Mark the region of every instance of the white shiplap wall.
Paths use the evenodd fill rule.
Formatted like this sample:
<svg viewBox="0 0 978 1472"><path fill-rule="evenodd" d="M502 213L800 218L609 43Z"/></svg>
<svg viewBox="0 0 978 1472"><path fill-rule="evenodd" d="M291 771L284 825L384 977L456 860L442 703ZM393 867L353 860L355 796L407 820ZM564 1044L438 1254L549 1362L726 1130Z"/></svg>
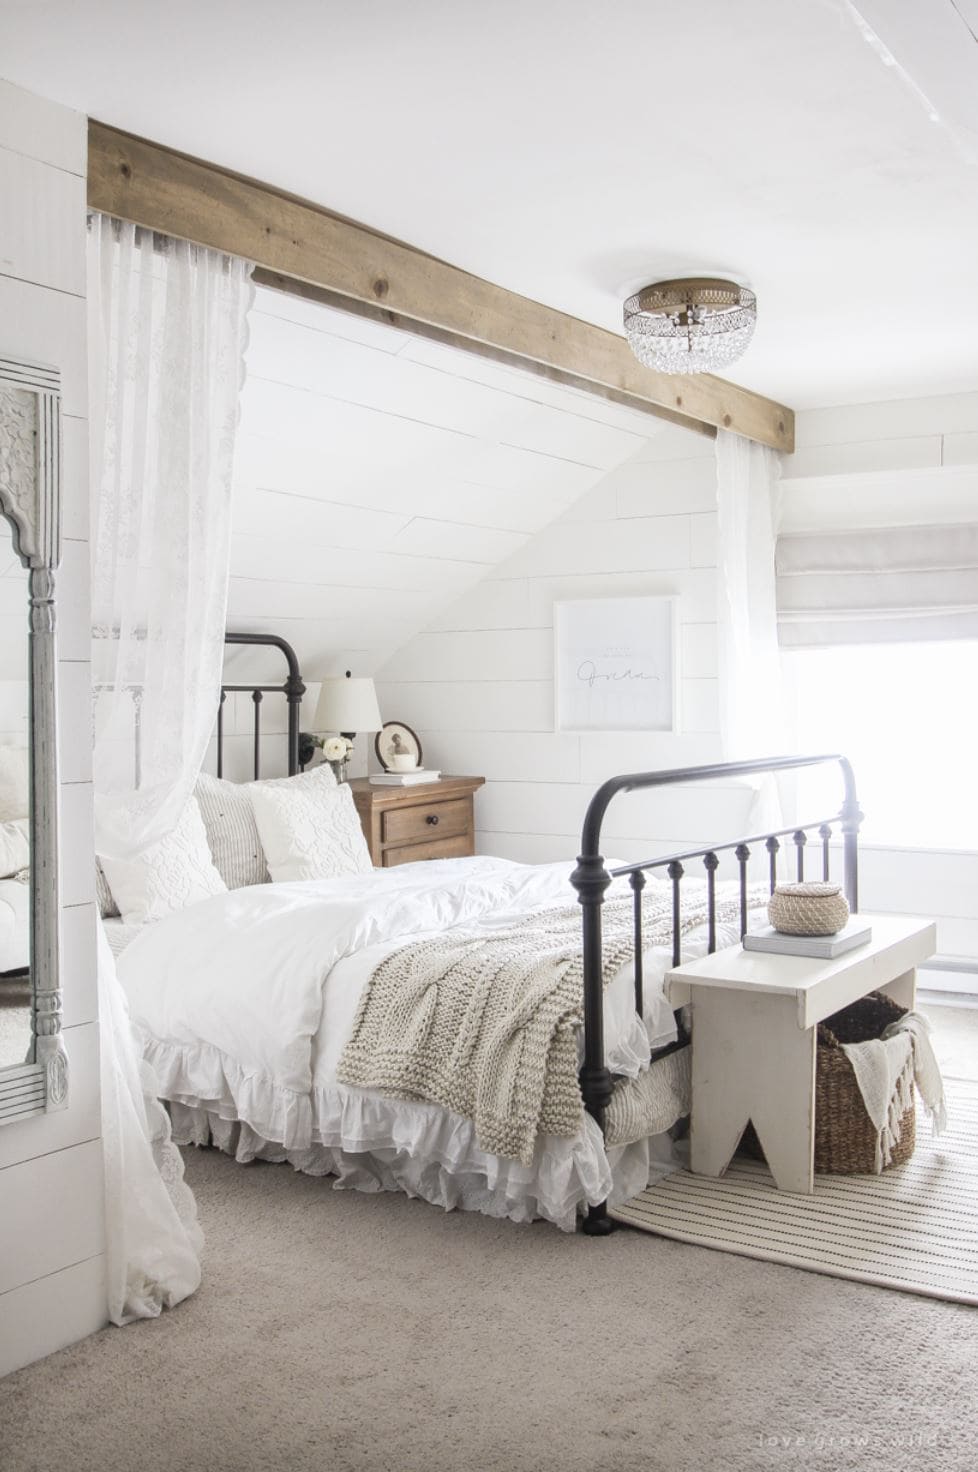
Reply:
<svg viewBox="0 0 978 1472"><path fill-rule="evenodd" d="M520 859L541 860L573 856L586 801L599 783L615 772L720 760L716 685L715 564L716 513L712 442L672 428L663 431L468 594L455 602L384 665L380 677L384 715L405 719L422 734L428 764L486 775L489 781L476 800L479 849ZM923 521L934 496L960 498L971 519L978 490L978 394L805 411L797 417L798 450L783 466L786 524L813 525L855 497L882 507L892 521ZM674 591L680 598L682 680L680 732L676 735L568 735L553 730L552 603L559 598ZM865 848L861 873L861 904L867 909L938 917L940 952L974 962L978 955L978 853ZM609 817L607 847L623 855L664 852L688 841L714 841L739 828L746 806L742 790L711 787L658 799L625 798Z"/></svg>
<svg viewBox="0 0 978 1472"><path fill-rule="evenodd" d="M639 448L658 425L648 416L378 324L259 288L250 324L246 382L236 451L229 624L243 630L280 632L294 644L309 680L348 669L370 675L398 648ZM227 668L250 669L254 657L235 653Z"/></svg>
<svg viewBox="0 0 978 1472"><path fill-rule="evenodd" d="M716 485L713 440L670 426L664 427L572 507L428 625L384 666L379 681L384 716L404 719L423 735L426 763L450 771L484 774L489 780L476 800L479 850L530 861L566 858L576 853L586 803L599 783L613 773L719 760L716 654ZM675 593L680 627L680 725L677 733L558 733L553 730L553 603L561 599ZM607 849L625 857L656 853L742 831L747 799L742 787L711 787L620 799L606 823Z"/></svg>
<svg viewBox="0 0 978 1472"><path fill-rule="evenodd" d="M91 775L90 720L86 319L85 298L86 121L83 117L0 82L0 349L62 368L64 422L64 556L58 583L61 796L62 942L65 1035L71 1070L69 1110L0 1129L0 1375L82 1337L105 1323L103 1197L99 1105Z"/></svg>

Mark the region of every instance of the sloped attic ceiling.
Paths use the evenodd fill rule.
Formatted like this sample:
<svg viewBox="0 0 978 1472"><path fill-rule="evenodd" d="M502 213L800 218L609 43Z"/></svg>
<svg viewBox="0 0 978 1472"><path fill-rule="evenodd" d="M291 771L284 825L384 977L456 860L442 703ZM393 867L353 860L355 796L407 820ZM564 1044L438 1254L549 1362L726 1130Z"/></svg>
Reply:
<svg viewBox="0 0 978 1472"><path fill-rule="evenodd" d="M416 337L260 287L253 310L236 456L228 626L237 630L280 633L294 645L308 680L343 671L372 675L399 647L657 433L661 424L649 416ZM255 656L244 650L229 654L228 671L254 667Z"/></svg>

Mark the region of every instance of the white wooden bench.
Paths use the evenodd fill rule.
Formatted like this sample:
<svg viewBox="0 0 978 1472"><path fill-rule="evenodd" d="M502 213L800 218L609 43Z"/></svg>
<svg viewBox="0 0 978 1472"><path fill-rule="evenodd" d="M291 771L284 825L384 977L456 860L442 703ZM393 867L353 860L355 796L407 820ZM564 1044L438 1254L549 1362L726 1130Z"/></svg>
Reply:
<svg viewBox="0 0 978 1472"><path fill-rule="evenodd" d="M748 1121L752 1121L778 1190L810 1194L814 1187L816 1024L872 991L883 991L902 1007L913 1008L915 995L915 968L936 951L936 925L897 916L858 916L872 926L872 940L831 961L745 950L738 944L669 971L665 991L672 1007L692 1004L691 1171L708 1176L720 1176L729 1164Z"/></svg>

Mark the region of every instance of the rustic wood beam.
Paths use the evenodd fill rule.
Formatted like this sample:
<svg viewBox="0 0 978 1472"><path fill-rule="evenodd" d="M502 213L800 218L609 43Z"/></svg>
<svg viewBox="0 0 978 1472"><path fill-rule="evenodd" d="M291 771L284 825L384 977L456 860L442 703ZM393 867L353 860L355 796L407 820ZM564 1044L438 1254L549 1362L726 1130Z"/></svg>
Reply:
<svg viewBox="0 0 978 1472"><path fill-rule="evenodd" d="M724 428L788 453L795 443L792 410L712 375L671 376L654 373L637 362L623 337L506 290L414 248L275 189L91 120L89 126L88 203L94 209L254 261L269 284L317 299L455 344L475 353L504 360L707 433Z"/></svg>

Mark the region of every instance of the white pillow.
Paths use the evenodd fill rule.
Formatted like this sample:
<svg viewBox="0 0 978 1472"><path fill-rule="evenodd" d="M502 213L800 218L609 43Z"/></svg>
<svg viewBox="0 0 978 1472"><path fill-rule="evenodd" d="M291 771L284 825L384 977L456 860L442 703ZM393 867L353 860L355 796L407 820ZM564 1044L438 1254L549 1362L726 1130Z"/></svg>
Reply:
<svg viewBox="0 0 978 1472"><path fill-rule="evenodd" d="M195 791L214 864L229 889L271 882L249 794L255 787L279 787L292 784L317 793L337 787L335 777L329 765L324 763L296 776L246 784L237 784L201 773Z"/></svg>
<svg viewBox="0 0 978 1472"><path fill-rule="evenodd" d="M341 783L333 790L270 783L249 785L248 790L272 880L276 882L340 877L373 871L370 857L349 786Z"/></svg>
<svg viewBox="0 0 978 1472"><path fill-rule="evenodd" d="M112 893L124 921L130 925L156 920L211 896L226 891L226 885L212 862L204 827L196 800L191 798L174 830L159 842L131 860L117 860L101 855L101 862Z"/></svg>
<svg viewBox="0 0 978 1472"><path fill-rule="evenodd" d="M29 762L27 749L0 745L0 823L28 817L30 809L29 802Z"/></svg>
<svg viewBox="0 0 978 1472"><path fill-rule="evenodd" d="M30 862L30 849L28 831L29 823L27 817L0 822L0 879L7 878L27 868Z"/></svg>

